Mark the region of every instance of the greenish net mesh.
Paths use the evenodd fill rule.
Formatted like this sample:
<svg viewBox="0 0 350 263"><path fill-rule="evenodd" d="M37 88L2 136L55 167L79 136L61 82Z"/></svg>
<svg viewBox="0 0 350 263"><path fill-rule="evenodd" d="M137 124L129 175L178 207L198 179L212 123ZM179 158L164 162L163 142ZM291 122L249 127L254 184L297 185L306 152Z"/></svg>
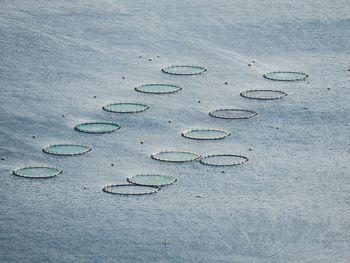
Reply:
<svg viewBox="0 0 350 263"><path fill-rule="evenodd" d="M168 162L187 162L196 160L200 158L200 155L197 154L192 152L184 151L178 151L174 150L172 151L164 151L153 154L152 155L151 157L156 160Z"/></svg>
<svg viewBox="0 0 350 263"><path fill-rule="evenodd" d="M125 195L141 195L152 194L157 192L161 189L159 187L151 186L144 186L133 184L115 184L113 185L109 185L104 187L103 190L104 192L112 194Z"/></svg>
<svg viewBox="0 0 350 263"><path fill-rule="evenodd" d="M269 72L264 74L263 77L270 80L281 81L296 81L305 80L309 75L305 73L301 72L285 71L277 71L273 72Z"/></svg>
<svg viewBox="0 0 350 263"><path fill-rule="evenodd" d="M238 165L246 163L249 159L246 156L233 154L215 154L217 155L212 155L206 156L200 159L200 162L203 164L213 166L231 166Z"/></svg>
<svg viewBox="0 0 350 263"><path fill-rule="evenodd" d="M144 93L157 94L165 94L174 93L180 91L182 88L176 85L170 84L163 84L158 83L154 84L146 84L139 86L135 88L136 91Z"/></svg>
<svg viewBox="0 0 350 263"><path fill-rule="evenodd" d="M121 127L119 124L111 122L101 121L92 121L90 122L82 123L75 126L74 129L81 132L88 133L98 134L109 133L113 132L121 128Z"/></svg>
<svg viewBox="0 0 350 263"><path fill-rule="evenodd" d="M205 129L191 129L183 132L182 135L183 137L191 139L202 140L213 140L222 139L227 137L231 135L231 133L227 131L222 129L211 128L207 128Z"/></svg>
<svg viewBox="0 0 350 263"><path fill-rule="evenodd" d="M29 178L34 179L41 179L50 178L58 175L64 172L60 169L55 167L43 166L28 166L26 167L18 168L13 171L13 174L17 176Z"/></svg>
<svg viewBox="0 0 350 263"><path fill-rule="evenodd" d="M162 72L169 74L176 75L196 75L201 74L207 71L207 69L201 66L193 65L173 65L162 69Z"/></svg>
<svg viewBox="0 0 350 263"><path fill-rule="evenodd" d="M128 178L128 182L139 185L148 186L163 186L172 184L178 180L173 176L164 175L154 174L139 174Z"/></svg>
<svg viewBox="0 0 350 263"><path fill-rule="evenodd" d="M103 106L103 110L110 112L119 113L136 113L145 111L149 109L149 106L145 105L146 104L134 103L113 103Z"/></svg>
<svg viewBox="0 0 350 263"><path fill-rule="evenodd" d="M282 97L287 96L287 93L283 91L279 90L260 89L258 90L249 90L241 92L240 95L243 97L251 99L264 100L274 100L284 98Z"/></svg>
<svg viewBox="0 0 350 263"><path fill-rule="evenodd" d="M257 112L253 111L254 110L238 109L226 108L224 109L217 109L210 112L209 111L209 115L216 118L227 119L248 119L257 116Z"/></svg>
<svg viewBox="0 0 350 263"><path fill-rule="evenodd" d="M85 145L77 144L52 144L42 149L44 153L55 155L69 156L80 155L90 152L93 149L90 147Z"/></svg>

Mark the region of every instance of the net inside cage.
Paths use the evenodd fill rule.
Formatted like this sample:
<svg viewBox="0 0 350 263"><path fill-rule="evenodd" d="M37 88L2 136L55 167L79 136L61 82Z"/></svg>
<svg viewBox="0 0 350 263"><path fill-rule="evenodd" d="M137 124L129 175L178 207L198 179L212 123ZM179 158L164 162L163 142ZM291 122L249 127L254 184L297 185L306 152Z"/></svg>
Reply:
<svg viewBox="0 0 350 263"><path fill-rule="evenodd" d="M302 72L284 71L277 71L273 72L269 72L264 74L263 77L267 79L279 81L298 81L306 79L308 76L308 74Z"/></svg>
<svg viewBox="0 0 350 263"><path fill-rule="evenodd" d="M149 109L149 106L145 105L146 104L134 103L113 103L103 106L103 109L106 111L118 113L134 113L141 112L145 111Z"/></svg>
<svg viewBox="0 0 350 263"><path fill-rule="evenodd" d="M157 94L165 94L174 93L180 91L182 88L176 85L170 84L144 84L146 85L142 85L135 88L136 91L144 93Z"/></svg>
<svg viewBox="0 0 350 263"><path fill-rule="evenodd" d="M245 156L233 154L220 154L216 155L212 155L203 157L200 161L202 164L214 166L232 166L246 163L248 160L249 159Z"/></svg>
<svg viewBox="0 0 350 263"><path fill-rule="evenodd" d="M187 162L196 160L200 158L200 154L199 156L198 154L186 151L166 151L162 152L159 152L155 154L152 155L152 158L160 161L173 162Z"/></svg>
<svg viewBox="0 0 350 263"><path fill-rule="evenodd" d="M240 96L251 99L266 100L271 100L280 99L287 95L287 93L283 91L279 90L265 90L261 89L263 90L249 90L241 92Z"/></svg>
<svg viewBox="0 0 350 263"><path fill-rule="evenodd" d="M103 190L104 192L112 194L125 195L143 195L152 194L157 192L161 189L159 187L151 186L144 186L133 184L116 184L114 185L109 185L104 187Z"/></svg>
<svg viewBox="0 0 350 263"><path fill-rule="evenodd" d="M178 75L196 75L201 74L207 71L207 69L201 66L193 65L174 65L162 69L162 72L169 74Z"/></svg>
<svg viewBox="0 0 350 263"><path fill-rule="evenodd" d="M203 140L216 140L225 138L229 136L230 136L231 133L227 131L221 129L217 129L209 128L207 129L193 129L185 131L182 133L183 137L192 139Z"/></svg>
<svg viewBox="0 0 350 263"><path fill-rule="evenodd" d="M58 175L64 172L60 169L55 167L43 166L27 166L29 167L25 167L17 169L13 171L13 174L22 177L31 178L35 179L36 178L40 179L41 178L50 178Z"/></svg>
<svg viewBox="0 0 350 263"><path fill-rule="evenodd" d="M128 182L139 185L150 186L161 186L170 185L177 181L177 179L173 176L166 175L152 174L140 174L127 178Z"/></svg>
<svg viewBox="0 0 350 263"><path fill-rule="evenodd" d="M254 110L238 109L233 109L227 108L225 109L217 109L210 112L209 113L210 116L223 119L248 119L257 116L257 112L253 111Z"/></svg>
<svg viewBox="0 0 350 263"><path fill-rule="evenodd" d="M71 156L74 155L79 155L87 153L91 151L93 149L90 147L85 145L77 144L53 144L43 148L43 152L48 153L46 154L61 155Z"/></svg>
<svg viewBox="0 0 350 263"><path fill-rule="evenodd" d="M113 132L121 128L121 126L119 124L110 122L103 122L97 121L99 122L94 122L82 123L75 126L74 129L81 132L88 133L99 133L97 134L108 133Z"/></svg>

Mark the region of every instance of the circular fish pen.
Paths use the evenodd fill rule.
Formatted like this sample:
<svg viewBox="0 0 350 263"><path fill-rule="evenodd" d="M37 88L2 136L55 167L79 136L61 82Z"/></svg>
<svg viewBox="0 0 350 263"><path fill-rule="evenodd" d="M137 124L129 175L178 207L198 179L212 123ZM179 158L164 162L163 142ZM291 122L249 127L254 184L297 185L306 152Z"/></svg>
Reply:
<svg viewBox="0 0 350 263"><path fill-rule="evenodd" d="M206 156L200 159L200 163L205 164L203 165L218 166L233 166L243 164L247 162L249 160L246 156L233 154L215 154L217 155L212 155Z"/></svg>
<svg viewBox="0 0 350 263"><path fill-rule="evenodd" d="M112 103L101 107L106 111L116 113L136 113L145 111L149 109L149 106L139 103Z"/></svg>
<svg viewBox="0 0 350 263"><path fill-rule="evenodd" d="M305 73L301 72L285 71L277 71L273 72L269 72L262 75L266 79L277 81L298 81L305 80L309 75Z"/></svg>
<svg viewBox="0 0 350 263"><path fill-rule="evenodd" d="M156 186L158 187L163 186L170 185L176 182L178 180L173 176L154 174L137 174L139 175L132 176L128 178L127 179L128 182L133 184L145 186Z"/></svg>
<svg viewBox="0 0 350 263"><path fill-rule="evenodd" d="M287 96L287 93L283 91L279 90L259 89L255 90L249 90L241 92L240 95L243 97L251 99L264 100L274 100L284 98L282 97Z"/></svg>
<svg viewBox="0 0 350 263"><path fill-rule="evenodd" d="M182 88L177 85L171 84L162 84L158 83L154 84L145 84L134 88L138 92L153 94L168 94L177 92L181 90Z"/></svg>
<svg viewBox="0 0 350 263"><path fill-rule="evenodd" d="M94 121L90 122L87 122L79 124L74 127L74 129L80 132L96 134L99 134L110 133L120 129L121 127L119 124L111 122L103 121Z"/></svg>
<svg viewBox="0 0 350 263"><path fill-rule="evenodd" d="M206 129L192 129L182 132L182 136L186 138L198 140L214 140L223 139L231 135L231 133L225 130L221 129L212 128L208 128Z"/></svg>
<svg viewBox="0 0 350 263"><path fill-rule="evenodd" d="M13 174L17 176L22 177L33 179L44 179L54 177L63 173L63 170L60 169L56 167L44 166L29 166L25 167L19 168L13 171Z"/></svg>
<svg viewBox="0 0 350 263"><path fill-rule="evenodd" d="M143 195L152 194L158 192L160 189L160 187L152 186L144 186L133 184L113 184L115 185L110 185L103 187L103 191L107 193L121 195Z"/></svg>
<svg viewBox="0 0 350 263"><path fill-rule="evenodd" d="M203 73L207 71L207 69L201 66L193 65L173 65L162 69L161 71L164 73L174 75L198 75Z"/></svg>
<svg viewBox="0 0 350 263"><path fill-rule="evenodd" d="M209 113L210 116L212 117L224 119L249 119L254 117L257 116L257 112L256 112L252 110L238 109L227 108L223 109L217 109L210 112Z"/></svg>
<svg viewBox="0 0 350 263"><path fill-rule="evenodd" d="M187 151L177 151L173 150L175 151L164 151L153 154L151 156L153 159L166 162L188 162L196 160L198 160L201 156L195 153Z"/></svg>
<svg viewBox="0 0 350 263"><path fill-rule="evenodd" d="M93 149L90 147L85 145L77 144L53 144L43 148L42 151L45 153L55 155L68 156L81 155L89 152Z"/></svg>

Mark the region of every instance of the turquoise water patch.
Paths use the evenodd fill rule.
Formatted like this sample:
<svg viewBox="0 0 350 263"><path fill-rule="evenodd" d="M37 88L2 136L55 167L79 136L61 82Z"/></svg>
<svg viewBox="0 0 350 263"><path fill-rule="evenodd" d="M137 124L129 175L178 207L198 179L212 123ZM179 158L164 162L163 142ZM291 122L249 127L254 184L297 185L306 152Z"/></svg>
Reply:
<svg viewBox="0 0 350 263"><path fill-rule="evenodd" d="M249 159L245 156L232 154L218 154L216 155L211 155L203 157L200 161L202 164L214 166L230 166L242 164L246 163L248 160Z"/></svg>
<svg viewBox="0 0 350 263"><path fill-rule="evenodd" d="M144 93L159 94L165 94L174 93L180 91L182 88L176 85L170 84L146 84L135 88L136 91Z"/></svg>
<svg viewBox="0 0 350 263"><path fill-rule="evenodd" d="M254 110L236 109L231 109L228 108L224 109L217 109L210 112L209 113L210 116L218 118L227 119L248 119L257 116L257 112L253 111Z"/></svg>
<svg viewBox="0 0 350 263"><path fill-rule="evenodd" d="M29 167L25 167L14 170L13 173L15 175L22 177L37 179L44 178L48 178L56 176L64 172L60 169L55 167L37 166L27 166Z"/></svg>
<svg viewBox="0 0 350 263"><path fill-rule="evenodd" d="M201 66L191 65L174 65L162 69L161 71L168 74L177 75L196 75L201 74L207 71L207 69Z"/></svg>
<svg viewBox="0 0 350 263"><path fill-rule="evenodd" d="M298 81L306 79L309 75L305 73L301 72L283 71L278 71L274 72L269 72L264 74L263 77L270 80L283 81Z"/></svg>
<svg viewBox="0 0 350 263"><path fill-rule="evenodd" d="M148 186L163 186L172 184L178 180L175 177L166 175L150 174L140 174L127 178L128 182L139 185Z"/></svg>
<svg viewBox="0 0 350 263"><path fill-rule="evenodd" d="M112 103L104 106L103 105L103 109L106 111L117 113L134 113L146 111L150 107L144 104L134 103Z"/></svg>
<svg viewBox="0 0 350 263"><path fill-rule="evenodd" d="M91 121L93 122L82 123L75 126L74 129L81 132L90 133L101 134L106 133L110 133L115 131L121 128L121 127L119 124L111 122L95 121Z"/></svg>
<svg viewBox="0 0 350 263"><path fill-rule="evenodd" d="M207 129L193 129L185 131L182 134L182 136L187 138L201 140L213 140L222 139L227 137L230 136L231 133L227 131L220 129L209 128Z"/></svg>
<svg viewBox="0 0 350 263"><path fill-rule="evenodd" d="M162 151L164 152L159 152L152 155L152 158L156 160L170 162L187 162L196 160L201 157L198 154L186 151Z"/></svg>
<svg viewBox="0 0 350 263"><path fill-rule="evenodd" d="M104 192L112 194L125 195L139 195L152 194L157 192L161 189L159 187L147 186L142 186L134 184L116 184L114 185L109 185L104 187L103 190Z"/></svg>
<svg viewBox="0 0 350 263"><path fill-rule="evenodd" d="M259 90L249 90L241 92L240 95L243 97L251 99L266 100L271 100L280 99L287 95L287 93L283 91L279 90L268 90L263 89Z"/></svg>
<svg viewBox="0 0 350 263"><path fill-rule="evenodd" d="M50 154L57 155L71 156L74 155L80 155L91 151L92 149L88 146L77 144L54 144L43 148L43 152Z"/></svg>

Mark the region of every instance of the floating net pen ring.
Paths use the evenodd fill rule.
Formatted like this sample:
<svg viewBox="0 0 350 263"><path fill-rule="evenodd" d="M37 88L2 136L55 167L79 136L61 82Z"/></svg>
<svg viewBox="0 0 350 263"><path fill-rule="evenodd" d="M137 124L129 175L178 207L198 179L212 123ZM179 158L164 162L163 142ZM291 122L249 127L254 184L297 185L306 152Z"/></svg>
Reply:
<svg viewBox="0 0 350 263"><path fill-rule="evenodd" d="M27 167L23 167L13 170L13 174L17 176L22 177L33 179L44 179L54 177L63 173L63 170L59 168L55 167L47 166L25 166Z"/></svg>
<svg viewBox="0 0 350 263"><path fill-rule="evenodd" d="M54 155L69 156L80 155L85 154L93 150L92 149L92 148L88 146L80 144L76 144L68 143L66 144L52 144L45 147L41 150L45 153Z"/></svg>
<svg viewBox="0 0 350 263"><path fill-rule="evenodd" d="M152 194L157 192L161 189L160 187L152 186L144 186L133 184L112 184L114 185L110 185L103 187L103 191L110 194L125 195L143 195Z"/></svg>
<svg viewBox="0 0 350 263"><path fill-rule="evenodd" d="M168 94L177 92L183 89L180 86L172 84L153 83L149 83L151 84L146 84L135 87L135 91L143 93L156 94Z"/></svg>
<svg viewBox="0 0 350 263"><path fill-rule="evenodd" d="M192 152L186 151L181 151L171 150L169 151L162 151L151 155L152 158L159 161L170 162L188 162L198 160L201 156L198 154Z"/></svg>
<svg viewBox="0 0 350 263"><path fill-rule="evenodd" d="M256 89L254 90L249 90L241 92L240 95L243 97L251 99L264 100L274 100L284 98L282 97L287 96L287 93L284 91L279 90L263 89Z"/></svg>
<svg viewBox="0 0 350 263"><path fill-rule="evenodd" d="M136 113L145 111L149 109L149 106L145 104L139 103L111 103L101 107L106 111L116 113Z"/></svg>
<svg viewBox="0 0 350 263"><path fill-rule="evenodd" d="M252 110L240 109L225 108L223 109L217 109L210 112L209 113L210 116L212 117L224 119L249 119L254 117L258 115L258 113L257 112Z"/></svg>
<svg viewBox="0 0 350 263"><path fill-rule="evenodd" d="M266 79L277 81L298 81L305 80L309 75L303 72L285 71L273 71L275 72L270 72L263 74L263 77Z"/></svg>
<svg viewBox="0 0 350 263"><path fill-rule="evenodd" d="M139 175L135 175L128 178L127 179L128 182L133 184L145 186L155 186L159 187L163 186L170 185L176 182L178 180L173 176L157 174L137 174Z"/></svg>
<svg viewBox="0 0 350 263"><path fill-rule="evenodd" d="M105 121L93 121L89 122L81 123L75 126L74 129L80 132L96 134L110 133L120 129L121 127L119 124L111 122Z"/></svg>
<svg viewBox="0 0 350 263"><path fill-rule="evenodd" d="M186 138L198 140L216 140L223 139L231 135L231 133L225 130L216 128L205 128L203 129L190 129L183 132L182 133L181 135Z"/></svg>
<svg viewBox="0 0 350 263"><path fill-rule="evenodd" d="M207 69L201 66L195 65L171 65L173 66L169 66L162 69L160 70L164 73L174 75L198 75L203 73L207 71Z"/></svg>
<svg viewBox="0 0 350 263"><path fill-rule="evenodd" d="M200 163L211 166L233 166L237 165L244 164L249 161L248 157L242 155L232 154L213 154L215 155L211 155L205 156L200 159Z"/></svg>

